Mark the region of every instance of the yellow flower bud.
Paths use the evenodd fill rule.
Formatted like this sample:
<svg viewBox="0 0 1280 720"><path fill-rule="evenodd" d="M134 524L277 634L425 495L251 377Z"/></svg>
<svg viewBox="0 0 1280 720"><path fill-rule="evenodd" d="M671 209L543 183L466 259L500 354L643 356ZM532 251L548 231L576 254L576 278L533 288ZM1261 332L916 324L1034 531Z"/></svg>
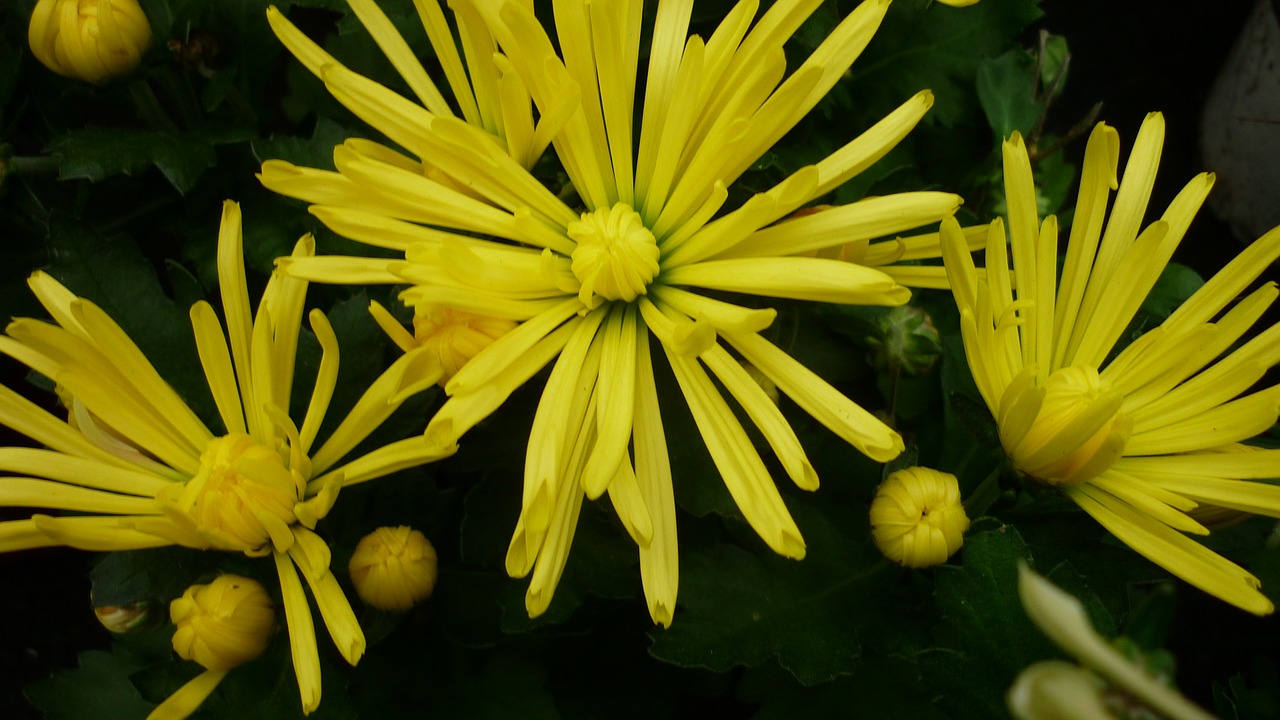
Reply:
<svg viewBox="0 0 1280 720"><path fill-rule="evenodd" d="M906 567L921 568L943 563L963 545L963 533L969 528L969 520L962 506L958 483L954 475L923 467L911 467L892 473L881 485L871 505L870 513L873 539L878 549L891 560Z"/></svg>
<svg viewBox="0 0 1280 720"><path fill-rule="evenodd" d="M136 68L152 40L152 33L146 17L136 0L39 0L31 18L28 37L33 55L44 65L60 75L93 83L98 83L130 72Z"/></svg>
<svg viewBox="0 0 1280 720"><path fill-rule="evenodd" d="M274 621L274 613L269 596L261 584L251 579L225 573L208 584L192 586L170 604L170 617L176 628L172 641L175 652L184 659L191 660L210 670L225 671L258 657L266 648Z"/></svg>
<svg viewBox="0 0 1280 720"><path fill-rule="evenodd" d="M349 564L349 573L358 594L363 601L374 608L391 611L407 610L431 595L437 578L437 555L435 549L422 533L405 526L379 528L364 537L357 545Z"/></svg>

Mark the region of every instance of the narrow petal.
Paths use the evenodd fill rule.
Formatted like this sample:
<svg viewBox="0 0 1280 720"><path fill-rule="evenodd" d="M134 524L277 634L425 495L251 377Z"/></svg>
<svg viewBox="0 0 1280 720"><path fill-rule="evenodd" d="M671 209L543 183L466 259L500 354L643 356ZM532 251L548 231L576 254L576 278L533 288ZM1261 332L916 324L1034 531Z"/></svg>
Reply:
<svg viewBox="0 0 1280 720"><path fill-rule="evenodd" d="M317 708L321 699L321 670L314 626L309 604L294 564L287 554L277 552L272 554L279 577L290 643L292 662L297 679L303 712L308 715Z"/></svg>
<svg viewBox="0 0 1280 720"><path fill-rule="evenodd" d="M762 372L803 409L830 430L871 458L880 462L886 462L901 453L904 447L901 437L873 415L850 400L786 353L756 334L724 334L725 339L749 362Z"/></svg>
<svg viewBox="0 0 1280 720"><path fill-rule="evenodd" d="M853 264L816 258L783 257L779 258L751 258L709 261L670 269L664 273L663 281L673 285L687 285L711 289L793 299L846 304L892 306L901 305L909 299L910 292L879 271Z"/></svg>
<svg viewBox="0 0 1280 720"><path fill-rule="evenodd" d="M147 720L184 720L196 711L204 701L217 687L228 672L224 670L206 670L186 683L161 703L147 716Z"/></svg>
<svg viewBox="0 0 1280 720"><path fill-rule="evenodd" d="M1093 490L1086 484L1069 489L1067 494L1110 532L1137 552L1176 576L1225 601L1257 615L1266 615L1274 610L1274 605L1258 589L1259 581L1240 567L1167 526L1136 511L1129 505L1099 490Z"/></svg>
<svg viewBox="0 0 1280 720"><path fill-rule="evenodd" d="M633 426L636 479L653 527L653 535L648 545L639 549L641 577L651 617L655 623L668 627L672 621L677 597L679 565L673 483L668 452L655 383L647 333L638 335L635 415Z"/></svg>
<svg viewBox="0 0 1280 720"><path fill-rule="evenodd" d="M771 549L784 556L799 559L805 556L805 544L769 473L742 427L708 376L697 362L668 351L666 355L709 452L736 504L753 528Z"/></svg>

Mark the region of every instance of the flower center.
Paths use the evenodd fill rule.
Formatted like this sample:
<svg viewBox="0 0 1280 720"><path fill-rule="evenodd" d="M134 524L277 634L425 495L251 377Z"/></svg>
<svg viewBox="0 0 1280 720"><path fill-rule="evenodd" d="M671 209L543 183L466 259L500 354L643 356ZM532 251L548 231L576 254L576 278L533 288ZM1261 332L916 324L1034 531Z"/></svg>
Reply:
<svg viewBox="0 0 1280 720"><path fill-rule="evenodd" d="M174 486L178 496L172 499L175 509L195 524L197 533L214 547L257 554L266 552L269 543L286 549L293 541L290 526L296 522L294 507L301 499L305 483L286 467L280 454L245 434L234 433L212 440L202 454L200 467L196 475L182 486Z"/></svg>
<svg viewBox="0 0 1280 720"><path fill-rule="evenodd" d="M624 203L617 203L610 209L583 213L580 219L568 225L568 235L578 244L571 257L571 270L581 283L579 296L586 308L594 308L606 301L619 300L629 302L646 292L648 285L658 273L660 252L655 238L634 209Z"/></svg>
<svg viewBox="0 0 1280 720"><path fill-rule="evenodd" d="M1094 368L1061 368L1046 379L1041 390L1022 393L1009 403L1010 411L1001 413L1001 437L1017 469L1027 476L1054 486L1067 486L1086 482L1104 471L1122 456L1132 429L1132 420L1121 410L1122 396L1104 386ZM1019 427L1018 418L1034 417L1029 426L1024 423Z"/></svg>

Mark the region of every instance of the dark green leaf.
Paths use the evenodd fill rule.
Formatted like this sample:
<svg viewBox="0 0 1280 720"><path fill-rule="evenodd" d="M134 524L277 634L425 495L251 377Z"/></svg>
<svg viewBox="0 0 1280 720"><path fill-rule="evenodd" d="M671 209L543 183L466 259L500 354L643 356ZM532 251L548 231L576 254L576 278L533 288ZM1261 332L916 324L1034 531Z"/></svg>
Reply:
<svg viewBox="0 0 1280 720"><path fill-rule="evenodd" d="M977 69L976 80L977 95L991 127L999 138L1010 137L1016 130L1026 137L1031 131L1042 110L1041 104L1036 101L1035 94L1036 85L1034 59L1021 49L1013 49L995 58L983 60Z"/></svg>
<svg viewBox="0 0 1280 720"><path fill-rule="evenodd" d="M773 657L803 684L814 684L853 672L861 649L860 634L876 621L876 612L888 594L884 589L884 573L889 567L860 532L856 540L849 533L868 530L866 518L842 516L840 524L803 504L791 508L809 546L808 556L801 563L775 556L761 545L752 552L728 543L690 548L681 554L680 606L671 629L653 629L653 656L676 665L723 671L738 665L755 666Z"/></svg>
<svg viewBox="0 0 1280 720"><path fill-rule="evenodd" d="M944 620L934 631L940 646L922 653L918 657L925 683L940 695L940 705L957 718L990 718L1003 716L1005 692L1019 671L1031 662L1054 655L1053 648L1025 615L1017 592L1017 563L1030 561L1030 552L1013 526L1002 525L989 530L972 531L966 538L960 567L947 565L938 568L935 575L937 606Z"/></svg>
<svg viewBox="0 0 1280 720"><path fill-rule="evenodd" d="M158 600L166 603L214 568L222 554L197 551L174 546L154 549L116 552L105 555L90 572L94 606L126 605L141 601Z"/></svg>
<svg viewBox="0 0 1280 720"><path fill-rule="evenodd" d="M60 157L59 177L63 179L82 179L97 181L116 175L135 175L153 166L159 170L179 193L185 193L193 187L204 171L216 163L212 145L206 140L190 134L160 131L91 128L67 133L53 142L49 149Z"/></svg>
<svg viewBox="0 0 1280 720"><path fill-rule="evenodd" d="M28 699L44 712L46 720L82 720L87 717L102 720L136 720L147 716L154 706L143 699L130 680L130 675L143 665L103 651L82 652L78 669L58 671L48 680L29 686L26 691Z"/></svg>

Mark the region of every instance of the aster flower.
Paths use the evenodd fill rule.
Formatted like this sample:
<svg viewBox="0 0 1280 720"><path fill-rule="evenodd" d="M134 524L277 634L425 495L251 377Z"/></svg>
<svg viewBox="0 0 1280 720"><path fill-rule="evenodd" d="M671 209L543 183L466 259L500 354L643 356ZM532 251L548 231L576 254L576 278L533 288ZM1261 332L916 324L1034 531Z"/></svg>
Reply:
<svg viewBox="0 0 1280 720"><path fill-rule="evenodd" d="M345 462L340 462L396 409L406 396L401 387L406 363L404 357L377 379L323 444L314 446L337 380L338 345L324 314L314 309L308 316L323 353L308 408L300 425L288 416L296 349L308 283L274 273L253 316L245 283L239 206L225 203L218 249L218 269L227 333L208 302L194 304L191 316L201 363L225 430L219 433L206 426L163 379L119 326L96 305L73 294L46 273L35 272L28 284L54 320L15 319L0 340L0 350L58 384L71 409L69 421L56 417L0 385L0 422L48 448L0 447L0 470L12 474L0 479L0 505L86 513L72 516L39 515L0 523L0 553L58 544L99 552L177 545L271 557L279 576L294 665L305 713L314 710L320 701L320 664L304 579L342 656L354 665L366 644L349 602L329 569L330 550L314 528L332 507L341 488L446 456L455 448L411 436ZM314 243L308 235L295 246L294 257L310 256Z"/></svg>
<svg viewBox="0 0 1280 720"><path fill-rule="evenodd" d="M1239 444L1273 426L1280 411L1280 386L1251 389L1280 358L1280 326L1272 326L1248 341L1241 340L1278 294L1274 283L1267 283L1227 308L1280 254L1280 228L1257 240L1157 326L1117 352L1116 345L1163 270L1213 183L1212 174L1197 175L1173 200L1160 219L1141 229L1163 142L1163 117L1148 115L1117 187L1119 144L1115 130L1100 123L1089 138L1073 225L1060 280L1054 288L1058 230L1054 216L1038 220L1030 163L1021 137L1015 135L1003 144L1011 258L1006 255L1003 222L993 221L986 253L987 279L978 278L954 220L943 222L945 260L959 312L967 359L979 390L998 423L1001 442L1014 467L1031 482L1058 488L1115 536L1161 567L1219 598L1259 615L1274 610L1255 577L1187 536L1209 534L1192 511L1214 507L1280 517L1280 487L1256 480L1280 477L1280 452ZM1110 214L1104 224L1110 190L1118 187Z"/></svg>
<svg viewBox="0 0 1280 720"><path fill-rule="evenodd" d="M527 450L522 511L505 563L510 575L532 576L526 602L531 616L546 610L567 558L582 500L607 494L639 550L642 581L654 622L671 623L678 580L672 476L651 364L651 337L671 367L713 460L744 516L770 548L790 558L804 557L804 542L756 448L736 418L717 381L757 426L793 483L812 491L819 481L788 422L740 361L748 363L817 420L870 457L884 462L904 449L899 435L760 335L777 313L710 296L729 293L846 304L901 305L910 293L894 276L871 266L941 253L906 241L870 244L871 240L936 222L953 213L961 200L948 193L918 192L872 198L796 218L791 215L871 165L903 138L930 107L933 96L923 91L835 153L728 211L728 187L818 103L866 46L887 10L888 0L867 0L787 77L783 46L818 3L787 0L775 4L751 26L757 5L746 0L733 9L708 40L688 34L691 4L664 0L657 6L642 109L636 110L642 4L633 0L555 2L555 44L526 3L500 0L463 1L455 7L479 15L501 51L495 62L522 80L543 120L558 119L550 141L584 207L572 207L498 147L476 125L428 110L333 63L315 68L336 98L414 157L360 140L335 149L336 173L265 162L260 179L270 189L314 203L310 211L338 233L361 242L404 252L404 261L333 257L283 259L285 272L323 282L409 282L401 298L410 305L438 304L519 324L472 358L444 387L450 398L426 428L432 441L450 443L498 408L513 391L545 367L553 365L535 417ZM865 264L804 255L848 243L863 243Z"/></svg>

